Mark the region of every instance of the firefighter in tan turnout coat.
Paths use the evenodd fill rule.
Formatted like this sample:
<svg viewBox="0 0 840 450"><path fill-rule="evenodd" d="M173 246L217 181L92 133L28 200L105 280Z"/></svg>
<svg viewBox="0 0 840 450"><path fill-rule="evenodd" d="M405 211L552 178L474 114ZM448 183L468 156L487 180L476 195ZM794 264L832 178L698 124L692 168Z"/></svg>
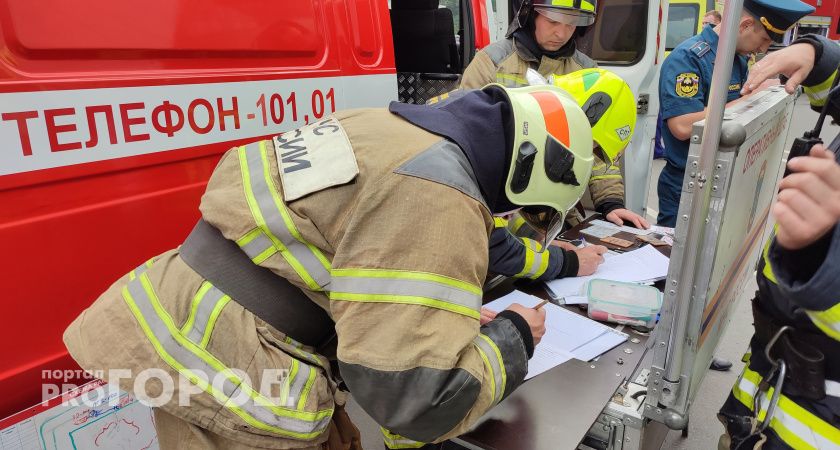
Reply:
<svg viewBox="0 0 840 450"><path fill-rule="evenodd" d="M493 85L463 93L431 107L393 103L389 109L350 110L267 141L232 149L222 157L200 202L201 219L182 246L150 259L118 280L70 325L63 338L72 356L86 370L101 370L124 390L131 392L145 371L156 370L145 384L145 395L157 400L155 415L161 448L358 448L358 434L343 411L347 389L381 427L390 448L415 448L458 435L523 382L529 358L544 331L544 312L515 305L484 325L479 323L483 281L488 267L488 241L494 214L522 207L548 222L533 225L544 230L548 242L559 232L566 212L579 200L592 169L592 136L585 114L569 94L552 85L511 89ZM116 380L113 369L130 371Z"/></svg>

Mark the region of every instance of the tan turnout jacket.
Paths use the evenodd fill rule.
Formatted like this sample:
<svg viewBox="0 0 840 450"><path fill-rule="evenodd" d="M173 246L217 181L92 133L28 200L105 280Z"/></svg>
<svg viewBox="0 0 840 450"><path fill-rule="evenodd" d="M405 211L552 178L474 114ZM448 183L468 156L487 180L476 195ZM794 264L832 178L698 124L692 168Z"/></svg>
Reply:
<svg viewBox="0 0 840 450"><path fill-rule="evenodd" d="M333 317L338 338L337 356L342 377L359 404L388 431L385 438L397 444L438 441L461 434L523 381L527 366L526 346L512 321L502 318L480 328L481 286L487 271L488 236L494 224L466 158L456 145L414 126L383 109L350 110L276 138L230 150L220 159L199 205L203 218L236 244L255 262L296 285ZM304 448L324 441L333 408L344 401L332 379L327 358L266 324L190 269L174 249L151 259L117 281L69 326L64 337L71 354L84 369L126 368L133 372L119 384L130 391L138 372L153 367L191 380L190 407L178 406L179 384L175 382L173 400L161 407L170 414L238 442L271 448ZM239 369L216 388L201 381L227 369ZM273 385L266 369L287 370ZM160 383L150 382L150 391L165 389ZM243 393L243 401L230 400Z"/></svg>

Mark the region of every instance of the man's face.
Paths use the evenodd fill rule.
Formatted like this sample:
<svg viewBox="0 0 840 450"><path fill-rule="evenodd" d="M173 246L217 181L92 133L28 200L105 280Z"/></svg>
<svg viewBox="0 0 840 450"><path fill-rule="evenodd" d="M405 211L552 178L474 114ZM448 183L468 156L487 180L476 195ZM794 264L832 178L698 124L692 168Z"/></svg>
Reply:
<svg viewBox="0 0 840 450"><path fill-rule="evenodd" d="M736 52L742 55L747 56L754 53L763 53L767 51L772 41L765 28L759 24L751 17L742 17L739 27L739 33L736 45Z"/></svg>
<svg viewBox="0 0 840 450"><path fill-rule="evenodd" d="M535 19L535 37L538 44L541 48L547 51L554 51L558 50L566 44L570 39L575 31L576 26L553 21L541 14L537 13Z"/></svg>
<svg viewBox="0 0 840 450"><path fill-rule="evenodd" d="M714 26L718 25L721 22L713 15L710 14L703 17L703 21L702 22L703 26L709 25L710 24Z"/></svg>

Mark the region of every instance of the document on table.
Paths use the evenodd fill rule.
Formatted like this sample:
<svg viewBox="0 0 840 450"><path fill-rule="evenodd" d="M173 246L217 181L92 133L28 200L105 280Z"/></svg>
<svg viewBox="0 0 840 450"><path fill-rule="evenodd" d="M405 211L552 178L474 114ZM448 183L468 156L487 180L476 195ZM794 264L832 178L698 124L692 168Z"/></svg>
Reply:
<svg viewBox="0 0 840 450"><path fill-rule="evenodd" d="M557 299L568 297L585 295L584 290L589 280L597 278L615 281L645 283L665 278L668 272L669 258L663 255L651 245L647 245L638 249L606 258L593 275L580 277L569 277L545 282L548 293L551 297Z"/></svg>
<svg viewBox="0 0 840 450"><path fill-rule="evenodd" d="M573 358L585 361L591 360L625 341L629 336L610 327L570 311L562 307L549 303L544 306L546 310L546 333L535 349L534 355L529 362L529 369L525 379L531 378ZM499 313L513 303L518 303L526 307L532 307L540 303L541 299L519 291L515 291L484 306Z"/></svg>
<svg viewBox="0 0 840 450"><path fill-rule="evenodd" d="M642 229L626 226L620 226L610 222L602 220L597 219L590 222L591 226L601 227L615 230L615 232L622 231L632 234L637 235L646 235L650 234L653 230L648 230ZM585 229L580 232L585 232Z"/></svg>

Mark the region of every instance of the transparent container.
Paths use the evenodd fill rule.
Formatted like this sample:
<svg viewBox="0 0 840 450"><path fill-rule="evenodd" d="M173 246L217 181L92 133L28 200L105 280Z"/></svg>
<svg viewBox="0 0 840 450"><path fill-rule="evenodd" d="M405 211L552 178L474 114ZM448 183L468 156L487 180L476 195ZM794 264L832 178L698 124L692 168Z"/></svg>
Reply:
<svg viewBox="0 0 840 450"><path fill-rule="evenodd" d="M592 319L648 328L653 328L663 301L662 293L654 287L639 284L600 279L593 279L588 282L587 292L588 302L588 316Z"/></svg>

